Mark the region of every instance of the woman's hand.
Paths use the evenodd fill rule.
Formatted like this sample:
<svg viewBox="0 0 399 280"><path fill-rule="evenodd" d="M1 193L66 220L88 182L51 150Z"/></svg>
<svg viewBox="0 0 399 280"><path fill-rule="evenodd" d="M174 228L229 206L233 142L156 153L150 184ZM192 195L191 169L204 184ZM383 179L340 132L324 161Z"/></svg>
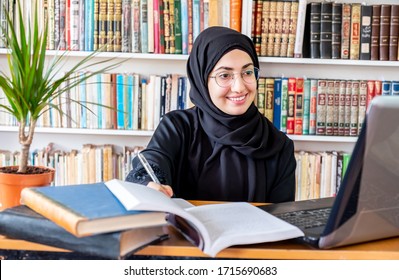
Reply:
<svg viewBox="0 0 399 280"><path fill-rule="evenodd" d="M147 187L149 187L159 191L163 193L169 197L172 197L173 195L173 189L168 185L166 185L158 184L154 182L149 182L147 185Z"/></svg>

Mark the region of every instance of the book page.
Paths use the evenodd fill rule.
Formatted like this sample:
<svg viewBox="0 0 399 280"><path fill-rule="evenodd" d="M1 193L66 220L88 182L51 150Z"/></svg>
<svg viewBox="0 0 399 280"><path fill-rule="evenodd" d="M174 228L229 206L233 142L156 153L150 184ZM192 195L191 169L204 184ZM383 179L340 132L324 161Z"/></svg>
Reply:
<svg viewBox="0 0 399 280"><path fill-rule="evenodd" d="M210 244L205 243L204 252L214 257L220 250L233 245L248 244L278 241L303 236L303 232L298 228L248 203L237 202L233 203L206 205L187 209L190 213L200 220L208 231L210 239Z"/></svg>

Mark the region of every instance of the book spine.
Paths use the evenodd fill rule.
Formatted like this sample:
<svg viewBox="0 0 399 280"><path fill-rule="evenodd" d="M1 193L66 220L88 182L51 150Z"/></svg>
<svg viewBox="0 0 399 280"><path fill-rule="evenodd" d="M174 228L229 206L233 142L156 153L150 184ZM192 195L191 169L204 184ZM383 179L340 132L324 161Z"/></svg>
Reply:
<svg viewBox="0 0 399 280"><path fill-rule="evenodd" d="M125 93L124 88L124 78L122 74L118 74L116 78L117 78L116 89L116 97L117 103L116 101L117 107L117 129L124 129L125 127L125 113L124 102L125 96L124 98Z"/></svg>
<svg viewBox="0 0 399 280"><path fill-rule="evenodd" d="M121 51L124 52L132 52L132 10L134 10L134 4L131 3L131 0L123 0L122 5L122 44Z"/></svg>
<svg viewBox="0 0 399 280"><path fill-rule="evenodd" d="M341 57L341 43L342 35L341 37L342 23L342 3L332 3L332 51L331 58L334 59L340 59Z"/></svg>
<svg viewBox="0 0 399 280"><path fill-rule="evenodd" d="M149 13L148 6L148 1L146 0L140 0L140 17L141 31L140 35L141 51L143 53L147 53L149 52L148 47L148 23L149 25L148 18L148 11ZM132 36L133 41L134 39L134 28L135 20L133 17L132 22L133 29ZM132 50L134 53L134 45L132 45ZM132 11L132 16L134 16L134 11Z"/></svg>
<svg viewBox="0 0 399 280"><path fill-rule="evenodd" d="M128 44L130 45L129 49L134 53L140 53L142 49L142 42L144 34L143 31L145 27L143 23L143 25L141 29L140 26L141 21L140 17L141 15L140 13L140 0L132 0L130 15L130 27L125 27L128 28L128 33L132 34L126 38L129 39ZM146 12L141 16L146 17Z"/></svg>
<svg viewBox="0 0 399 280"><path fill-rule="evenodd" d="M340 96L340 82L339 80L335 80L334 83L334 99L333 118L333 135L338 136L339 132L339 114Z"/></svg>
<svg viewBox="0 0 399 280"><path fill-rule="evenodd" d="M268 24L267 44L266 56L270 56L269 57L273 56L274 48L274 43L275 37L274 39L275 26L277 7L277 1L271 1L270 3L270 7L269 11L270 11L268 19L269 19Z"/></svg>
<svg viewBox="0 0 399 280"><path fill-rule="evenodd" d="M194 42L193 35L193 5L192 1L188 0L187 1L187 10L188 16L187 14L188 23L187 21L188 31L188 53L190 53ZM212 1L214 2L209 2L214 4L216 2ZM215 6L214 8L216 9Z"/></svg>
<svg viewBox="0 0 399 280"><path fill-rule="evenodd" d="M359 98L358 117L358 135L360 134L363 124L366 115L367 101L367 81L363 80L359 82Z"/></svg>
<svg viewBox="0 0 399 280"><path fill-rule="evenodd" d="M310 52L311 58L320 58L320 39L321 17L321 3L317 2L313 2L311 3L310 4Z"/></svg>
<svg viewBox="0 0 399 280"><path fill-rule="evenodd" d="M303 106L303 125L302 134L305 135L309 135L309 130L310 120L309 122L310 116L310 102L311 86L311 82L309 79L305 79L304 82L304 87Z"/></svg>
<svg viewBox="0 0 399 280"><path fill-rule="evenodd" d="M171 54L175 54L176 49L175 46L175 19L174 8L175 4L174 0L169 0L169 15L170 33L170 52Z"/></svg>
<svg viewBox="0 0 399 280"><path fill-rule="evenodd" d="M368 108L371 101L375 96L375 81L373 80L368 80L367 83L367 96L366 105L366 109Z"/></svg>
<svg viewBox="0 0 399 280"><path fill-rule="evenodd" d="M291 5L291 0L285 0L283 3L283 14L282 18L281 37L280 57L287 57L288 50L289 32L290 23Z"/></svg>
<svg viewBox="0 0 399 280"><path fill-rule="evenodd" d="M188 31L188 10L187 1L189 0L181 0L181 26L182 46L182 54L186 54L185 55L189 53L189 47L188 49L189 41L188 43L189 38ZM192 43L191 41L191 47L192 45L193 41Z"/></svg>
<svg viewBox="0 0 399 280"><path fill-rule="evenodd" d="M114 32L113 39L114 52L121 52L122 48L122 0L115 0L115 11L113 24L113 28Z"/></svg>
<svg viewBox="0 0 399 280"><path fill-rule="evenodd" d="M148 49L148 53L154 53L154 11L153 0L147 0L147 12L148 28L147 39Z"/></svg>
<svg viewBox="0 0 399 280"><path fill-rule="evenodd" d="M242 5L242 1L240 0L231 0L230 3L230 28L231 28L239 32L241 32L241 19Z"/></svg>
<svg viewBox="0 0 399 280"><path fill-rule="evenodd" d="M294 134L295 116L295 104L296 84L296 78L289 78L288 81L288 97L287 116L287 134Z"/></svg>
<svg viewBox="0 0 399 280"><path fill-rule="evenodd" d="M389 41L390 25L391 9L391 5L382 4L381 6L380 25L380 34L379 55L379 60L385 61L389 60Z"/></svg>
<svg viewBox="0 0 399 280"><path fill-rule="evenodd" d="M380 34L380 23L381 5L373 5L372 8L372 19L371 38L371 42L370 59L373 60L379 60L379 54Z"/></svg>
<svg viewBox="0 0 399 280"><path fill-rule="evenodd" d="M163 0L159 0L158 2L159 8L159 43L160 53L163 54L165 53L165 33L164 14L164 9L163 4L164 6ZM181 44L180 45L181 47Z"/></svg>
<svg viewBox="0 0 399 280"><path fill-rule="evenodd" d="M327 98L326 111L326 123L325 121L326 128L325 132L326 131L325 135L331 136L334 135L334 113L335 95L334 97L335 92L334 85L335 85L334 80L328 80L327 83L327 90L326 88L327 93L326 98Z"/></svg>
<svg viewBox="0 0 399 280"><path fill-rule="evenodd" d="M310 104L309 123L309 133L310 135L314 135L316 134L317 120L317 98L318 84L318 80L314 79L310 79Z"/></svg>
<svg viewBox="0 0 399 280"><path fill-rule="evenodd" d="M175 17L175 54L181 54L183 53L182 46L182 26L181 5L181 1L179 0L175 0L175 4L174 9L175 9L174 13Z"/></svg>
<svg viewBox="0 0 399 280"><path fill-rule="evenodd" d="M350 131L350 136L357 136L358 134L358 126L359 100L359 96L360 82L356 80L352 82L352 86L351 105L351 112Z"/></svg>
<svg viewBox="0 0 399 280"><path fill-rule="evenodd" d="M300 135L302 134L303 126L303 105L304 85L304 78L297 78L296 81L295 101L294 114L294 134Z"/></svg>
<svg viewBox="0 0 399 280"><path fill-rule="evenodd" d="M261 50L262 32L262 16L263 2L260 0L256 0L252 3L255 5L255 10L254 35L253 40L256 52L259 56L261 54Z"/></svg>
<svg viewBox="0 0 399 280"><path fill-rule="evenodd" d="M287 132L287 125L288 105L288 78L282 78L281 93L281 114L280 118L281 127L281 131L285 133Z"/></svg>
<svg viewBox="0 0 399 280"><path fill-rule="evenodd" d="M169 4L169 0L165 0L163 1L164 17L164 30L165 48L165 53L168 54L170 53L170 25L169 18L170 20Z"/></svg>
<svg viewBox="0 0 399 280"><path fill-rule="evenodd" d="M345 98L345 125L344 136L350 136L351 118L352 98L351 99L352 91L352 81L346 81Z"/></svg>
<svg viewBox="0 0 399 280"><path fill-rule="evenodd" d="M93 50L98 50L99 46L99 30L100 26L99 13L99 9L100 5L99 0L94 0L93 9L93 18L94 22L93 31Z"/></svg>
<svg viewBox="0 0 399 280"><path fill-rule="evenodd" d="M317 105L316 126L316 135L325 135L326 133L326 120L327 98L327 81L325 80L318 80L317 99Z"/></svg>
<svg viewBox="0 0 399 280"><path fill-rule="evenodd" d="M257 107L259 111L262 115L265 115L265 107L266 101L265 103L266 83L266 78L262 77L260 77L258 81L258 86L257 97L256 101Z"/></svg>
<svg viewBox="0 0 399 280"><path fill-rule="evenodd" d="M361 4L355 3L352 4L351 22L350 51L350 59L354 60L358 60L359 59L360 47L360 26L361 8Z"/></svg>
<svg viewBox="0 0 399 280"><path fill-rule="evenodd" d="M276 57L280 56L281 47L282 29L283 16L284 8L284 2L282 0L278 1L277 0L276 10L275 23L274 28L275 26L274 35L274 36L273 56Z"/></svg>
<svg viewBox="0 0 399 280"><path fill-rule="evenodd" d="M161 53L160 44L160 20L159 22L160 16L159 18L160 13L159 6L159 0L154 0L153 1L153 18L154 38L154 53L159 54Z"/></svg>
<svg viewBox="0 0 399 280"><path fill-rule="evenodd" d="M399 5L396 5L392 4L391 7L390 27L389 40L389 60L392 61L397 61L398 59L398 46L399 26Z"/></svg>
<svg viewBox="0 0 399 280"><path fill-rule="evenodd" d="M287 57L294 57L299 58L303 57L303 46L305 26L306 14L306 9L307 5L306 0L300 0L298 1L292 1L290 14L289 27L288 44Z"/></svg>
<svg viewBox="0 0 399 280"><path fill-rule="evenodd" d="M372 6L365 5L361 5L361 28L360 33L361 31L360 40L360 60L370 60L371 58L371 45L372 13Z"/></svg>
<svg viewBox="0 0 399 280"><path fill-rule="evenodd" d="M389 81L384 80L383 82L382 80L381 89L381 95L391 95L391 82Z"/></svg>
<svg viewBox="0 0 399 280"><path fill-rule="evenodd" d="M115 4L116 0L107 0L107 7L106 26L107 24L106 31L106 51L109 52L113 52L114 50L114 34L115 30L114 29L115 9Z"/></svg>
<svg viewBox="0 0 399 280"><path fill-rule="evenodd" d="M282 79L280 78L275 78L274 83L274 98L273 117L273 123L275 127L279 130L281 130L281 104L282 84Z"/></svg>
<svg viewBox="0 0 399 280"><path fill-rule="evenodd" d="M351 4L347 3L343 3L342 10L342 19L341 44L341 59L349 59L350 49L350 44L351 24L351 12L352 8Z"/></svg>
<svg viewBox="0 0 399 280"><path fill-rule="evenodd" d="M331 59L332 55L332 2L322 2L321 5L320 28L320 58L325 59Z"/></svg>
<svg viewBox="0 0 399 280"><path fill-rule="evenodd" d="M99 0L99 24L98 49L101 49L102 51L106 51L107 37L107 0Z"/></svg>
<svg viewBox="0 0 399 280"><path fill-rule="evenodd" d="M268 118L270 122L273 122L273 114L274 94L274 78L266 78L265 86L266 90L265 101L265 117Z"/></svg>
<svg viewBox="0 0 399 280"><path fill-rule="evenodd" d="M85 37L84 44L84 50L87 51L93 51L94 41L94 1L92 0L85 0L84 7L85 20L84 21L84 35L85 33L84 39Z"/></svg>
<svg viewBox="0 0 399 280"><path fill-rule="evenodd" d="M190 0L192 1L193 19L193 40L195 41L200 32L200 1L198 0Z"/></svg>
<svg viewBox="0 0 399 280"><path fill-rule="evenodd" d="M340 82L339 89L339 101L338 120L338 135L340 136L344 136L345 132L345 107L346 87L346 82L345 80L341 80Z"/></svg>
<svg viewBox="0 0 399 280"><path fill-rule="evenodd" d="M266 56L267 52L267 41L268 29L269 19L268 19L270 12L270 1L263 1L262 11L261 30L261 37L260 52L260 56Z"/></svg>

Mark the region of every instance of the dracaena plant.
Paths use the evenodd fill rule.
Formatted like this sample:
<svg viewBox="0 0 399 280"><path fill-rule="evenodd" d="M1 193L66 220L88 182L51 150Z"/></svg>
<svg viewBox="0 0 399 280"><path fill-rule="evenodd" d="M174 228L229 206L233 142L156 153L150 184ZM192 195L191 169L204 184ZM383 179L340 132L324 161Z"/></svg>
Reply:
<svg viewBox="0 0 399 280"><path fill-rule="evenodd" d="M18 173L27 173L30 147L34 136L37 120L49 107L56 111L62 116L68 117L59 105L52 101L58 98L74 87L95 75L106 72L116 67L118 63L111 62L112 58L93 61L99 50L90 53L66 71L61 73L68 57L68 51L59 51L50 59L46 54L46 50L48 38L48 26L47 22L40 28L37 8L37 4L31 19L24 23L20 2L17 0L16 20L19 24L14 24L10 15L6 12L8 29L2 28L4 36L3 40L8 50L7 54L8 70L0 72L0 87L3 91L9 105L0 104L0 109L4 110L16 118L19 128L18 134L21 147ZM82 106L87 107L78 100L70 100ZM86 75L75 75L79 72L86 72Z"/></svg>

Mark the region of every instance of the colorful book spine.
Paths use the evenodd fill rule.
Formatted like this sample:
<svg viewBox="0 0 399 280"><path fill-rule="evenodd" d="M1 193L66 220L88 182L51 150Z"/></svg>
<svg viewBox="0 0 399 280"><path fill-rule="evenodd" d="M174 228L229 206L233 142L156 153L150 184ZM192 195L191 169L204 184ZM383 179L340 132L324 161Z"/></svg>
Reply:
<svg viewBox="0 0 399 280"><path fill-rule="evenodd" d="M149 53L148 46L148 1L146 0L140 0L140 19L141 29L140 27L141 32L140 36L141 42L141 52L144 53ZM134 53L134 47L132 44L132 50ZM133 33L132 36L132 40L134 36L134 34ZM134 22L132 22L132 25L134 25Z"/></svg>
<svg viewBox="0 0 399 280"><path fill-rule="evenodd" d="M266 90L265 99L265 115L269 120L269 121L273 122L273 115L274 95L274 78L266 78L265 85Z"/></svg>
<svg viewBox="0 0 399 280"><path fill-rule="evenodd" d="M295 101L294 110L294 134L301 135L303 131L303 110L304 82L304 78L297 78L296 81Z"/></svg>
<svg viewBox="0 0 399 280"><path fill-rule="evenodd" d="M361 34L360 37L360 60L370 60L371 56L371 42L372 20L372 11L373 7L368 5L362 5L361 8L361 25L360 30Z"/></svg>
<svg viewBox="0 0 399 280"><path fill-rule="evenodd" d="M351 108L351 112L350 131L350 136L357 136L358 134L358 127L359 99L359 95L360 85L359 81L355 80L352 83Z"/></svg>
<svg viewBox="0 0 399 280"><path fill-rule="evenodd" d="M117 75L116 86L117 108L117 129L125 129L125 108L124 110L125 99L124 94L125 96L124 83L124 77L121 73Z"/></svg>
<svg viewBox="0 0 399 280"><path fill-rule="evenodd" d="M361 9L361 4L357 3L353 3L352 6L351 17L350 48L350 59L354 60L358 60L359 59L360 47L360 37Z"/></svg>
<svg viewBox="0 0 399 280"><path fill-rule="evenodd" d="M341 37L342 41L341 42L341 59L349 59L350 52L351 21L351 13L352 7L350 3L343 3L342 6L342 26Z"/></svg>
<svg viewBox="0 0 399 280"><path fill-rule="evenodd" d="M183 52L182 39L183 41L182 34L182 15L181 4L181 0L175 0L174 10L175 22L174 29L175 27L174 35L175 33L175 54L182 54Z"/></svg>
<svg viewBox="0 0 399 280"><path fill-rule="evenodd" d="M262 115L265 115L265 108L266 100L265 102L266 90L266 78L262 77L260 77L258 81L258 88L256 101L257 107L259 111Z"/></svg>
<svg viewBox="0 0 399 280"><path fill-rule="evenodd" d="M326 133L326 123L327 101L327 81L325 80L318 80L317 99L317 105L316 126L316 135L325 135Z"/></svg>
<svg viewBox="0 0 399 280"><path fill-rule="evenodd" d="M189 38L188 29L188 10L187 1L189 0L180 0L181 10L181 27L182 47L182 54L188 55L187 54L189 53L188 42Z"/></svg>
<svg viewBox="0 0 399 280"><path fill-rule="evenodd" d="M114 52L121 52L122 48L122 0L115 0L115 5L114 12L115 10L113 25L114 34L113 35L113 44Z"/></svg>
<svg viewBox="0 0 399 280"><path fill-rule="evenodd" d="M287 117L287 134L294 134L295 120L295 104L296 84L296 78L289 78L288 81L288 98Z"/></svg>
<svg viewBox="0 0 399 280"><path fill-rule="evenodd" d="M311 86L311 82L309 79L305 79L304 82L303 104L303 121L302 134L304 135L308 135L309 133L309 127L310 121L309 123L310 115L310 104Z"/></svg>
<svg viewBox="0 0 399 280"><path fill-rule="evenodd" d="M141 4L140 0L133 0L131 11L130 30L129 30L131 34L130 38L131 52L136 53L147 52L147 49L143 49L144 45L147 45L147 33L145 33L147 30L147 8L144 12L144 7L139 5L145 5Z"/></svg>
<svg viewBox="0 0 399 280"><path fill-rule="evenodd" d="M281 104L282 84L282 78L275 78L274 81L274 97L273 116L273 123L275 127L279 130L281 130L281 112L282 108Z"/></svg>
<svg viewBox="0 0 399 280"><path fill-rule="evenodd" d="M121 51L124 52L132 52L132 10L134 10L134 4L132 4L131 0L123 0L122 5L122 44Z"/></svg>
<svg viewBox="0 0 399 280"><path fill-rule="evenodd" d="M85 17L84 24L84 35L85 33L84 39L85 37L84 44L84 50L87 51L93 51L94 41L94 0L85 0L84 5L84 13Z"/></svg>
<svg viewBox="0 0 399 280"><path fill-rule="evenodd" d="M287 133L287 125L288 105L288 78L284 77L283 76L281 83L281 121L280 119L281 127L281 131L285 133Z"/></svg>
<svg viewBox="0 0 399 280"><path fill-rule="evenodd" d="M309 123L309 134L311 135L315 135L316 133L317 119L317 98L318 84L318 80L314 79L310 79L310 104Z"/></svg>
<svg viewBox="0 0 399 280"><path fill-rule="evenodd" d="M262 4L262 9L261 28L261 36L260 41L261 39L260 46L260 56L266 56L267 52L267 42L268 28L269 20L268 18L270 14L270 1L263 1Z"/></svg>

